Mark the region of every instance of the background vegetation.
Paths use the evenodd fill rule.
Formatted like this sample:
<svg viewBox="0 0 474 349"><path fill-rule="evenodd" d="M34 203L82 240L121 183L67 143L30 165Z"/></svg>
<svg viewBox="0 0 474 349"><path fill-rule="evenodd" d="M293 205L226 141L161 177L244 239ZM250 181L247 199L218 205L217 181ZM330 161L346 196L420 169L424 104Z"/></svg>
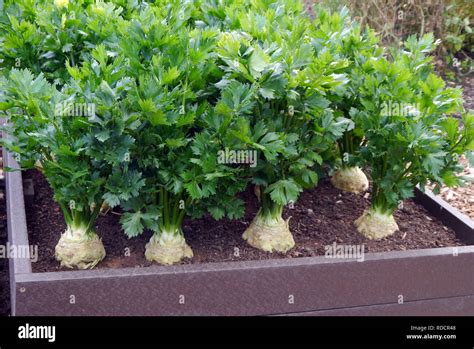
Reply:
<svg viewBox="0 0 474 349"><path fill-rule="evenodd" d="M317 3L328 9L337 10L344 6L349 9L353 18L359 21L363 26L368 25L377 31L385 45L400 45L401 41L405 40L409 35L416 34L420 37L432 31L439 44L436 51L436 63L439 69L449 78L454 78L458 76L464 76L473 72L473 47L474 39L472 27L474 12L474 1L470 0L306 0L306 5L310 8Z"/></svg>

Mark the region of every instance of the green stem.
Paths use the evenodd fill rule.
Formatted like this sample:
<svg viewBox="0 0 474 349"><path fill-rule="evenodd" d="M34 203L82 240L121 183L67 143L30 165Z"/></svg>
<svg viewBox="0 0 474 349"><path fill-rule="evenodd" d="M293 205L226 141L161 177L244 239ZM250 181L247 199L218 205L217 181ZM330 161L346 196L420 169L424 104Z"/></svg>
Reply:
<svg viewBox="0 0 474 349"><path fill-rule="evenodd" d="M180 228L181 228L183 222L186 214L186 209L184 208L182 209L181 209L178 215L176 222L177 227Z"/></svg>
<svg viewBox="0 0 474 349"><path fill-rule="evenodd" d="M161 188L160 193L161 216L160 223L160 230L163 231L178 233L181 231L181 226L185 216L186 212L186 207L191 204L192 199L188 198L185 203L184 202L185 207L181 209L180 204L182 199L181 195L174 195L170 193L163 188Z"/></svg>
<svg viewBox="0 0 474 349"><path fill-rule="evenodd" d="M261 195L261 207L258 213L264 220L277 220L281 219L282 214L283 210L283 206L278 204L273 201L269 195L269 194L264 193L264 187L263 189L262 187L260 197Z"/></svg>
<svg viewBox="0 0 474 349"><path fill-rule="evenodd" d="M388 202L381 188L375 183L373 183L372 188L372 197L371 208L376 211L386 214L393 214L393 213L396 209L396 207L392 207Z"/></svg>
<svg viewBox="0 0 474 349"><path fill-rule="evenodd" d="M340 158L342 161L342 165L344 168L344 152L343 137L341 140L340 138L337 142Z"/></svg>
<svg viewBox="0 0 474 349"><path fill-rule="evenodd" d="M464 139L464 135L462 135L458 141L450 148L449 152L452 152Z"/></svg>
<svg viewBox="0 0 474 349"><path fill-rule="evenodd" d="M59 203L59 205L63 214L65 221L68 226L72 224L73 222L72 216L71 215L65 204L61 203Z"/></svg>
<svg viewBox="0 0 474 349"><path fill-rule="evenodd" d="M160 227L164 227L165 222L163 206L164 204L164 189L162 186L160 189L159 197L160 195L159 202L162 208L161 209L160 226Z"/></svg>
<svg viewBox="0 0 474 349"><path fill-rule="evenodd" d="M349 167L345 160L344 159L346 154L350 155L354 153L354 141L353 132L351 131L345 131L342 137L342 140L338 142L340 150L340 154L342 161L342 167L344 168Z"/></svg>
<svg viewBox="0 0 474 349"><path fill-rule="evenodd" d="M188 207L192 202L192 198L190 197L189 196L185 202L185 205L183 209L179 212L178 220L177 221L178 227L181 227L185 216L186 214L186 207Z"/></svg>
<svg viewBox="0 0 474 349"><path fill-rule="evenodd" d="M350 154L354 154L354 135L352 131L350 133L349 145L350 149Z"/></svg>
<svg viewBox="0 0 474 349"><path fill-rule="evenodd" d="M69 56L70 56L71 63L71 67L75 67L76 65L74 57L72 51Z"/></svg>
<svg viewBox="0 0 474 349"><path fill-rule="evenodd" d="M393 183L396 184L400 182L411 170L413 166L413 162L401 173Z"/></svg>
<svg viewBox="0 0 474 349"><path fill-rule="evenodd" d="M78 227L79 226L81 222L83 222L82 216L80 211L76 210L72 210L73 212L73 225L74 227Z"/></svg>
<svg viewBox="0 0 474 349"><path fill-rule="evenodd" d="M349 146L350 139L349 141L350 136L350 132L345 132L344 135L344 154L349 153L350 149L350 144Z"/></svg>
<svg viewBox="0 0 474 349"><path fill-rule="evenodd" d="M67 226L74 231L79 230L85 230L86 234L91 236L95 234L94 227L98 214L99 216L101 205L96 206L92 212L88 210L86 211L81 211L73 209L69 209L69 211L64 215L66 222ZM60 206L64 209L66 206L63 204Z"/></svg>
<svg viewBox="0 0 474 349"><path fill-rule="evenodd" d="M164 195L163 204L164 225L166 230L167 230L171 227L169 227L170 222L169 211L169 206L168 193L165 189L164 191Z"/></svg>
<svg viewBox="0 0 474 349"><path fill-rule="evenodd" d="M174 204L172 204L172 223L174 226L177 222L178 216L179 203L180 199L181 198L177 197L173 200L174 202Z"/></svg>
<svg viewBox="0 0 474 349"><path fill-rule="evenodd" d="M101 205L96 205L90 216L87 226L87 231L93 231L94 226L98 216L100 214L101 208L103 204L103 200L100 204Z"/></svg>

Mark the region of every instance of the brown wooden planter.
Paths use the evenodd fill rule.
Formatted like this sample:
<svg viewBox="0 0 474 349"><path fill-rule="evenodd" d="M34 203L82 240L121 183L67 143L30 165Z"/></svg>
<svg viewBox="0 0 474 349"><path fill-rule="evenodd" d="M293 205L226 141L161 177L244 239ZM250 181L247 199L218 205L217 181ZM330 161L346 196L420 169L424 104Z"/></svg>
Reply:
<svg viewBox="0 0 474 349"><path fill-rule="evenodd" d="M12 259L10 263L12 315L285 315L474 315L474 246L455 247L365 254L365 261L327 259L323 256L303 258L171 266L156 266L136 268L110 269L32 273L31 262L26 259ZM16 245L28 245L28 239L25 214L23 185L20 171L6 174L6 187L9 242ZM454 229L461 239L470 244L474 243L473 222L443 201L428 194L417 193L416 200ZM5 154L5 166L16 167L10 154Z"/></svg>

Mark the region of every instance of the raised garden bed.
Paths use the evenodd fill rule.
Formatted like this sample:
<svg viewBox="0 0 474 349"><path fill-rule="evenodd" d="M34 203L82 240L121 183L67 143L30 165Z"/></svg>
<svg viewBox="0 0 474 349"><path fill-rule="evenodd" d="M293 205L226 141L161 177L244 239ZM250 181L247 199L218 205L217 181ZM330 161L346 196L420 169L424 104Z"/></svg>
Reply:
<svg viewBox="0 0 474 349"><path fill-rule="evenodd" d="M9 174L7 186L10 243L15 247L34 247L40 254L12 262L13 314L96 315L238 315L355 312L417 312L450 303L463 314L472 297L472 222L433 197L419 193L413 198L417 184L454 187L464 184L458 159L474 149L474 115L462 112L461 90L450 88L436 75L429 54L437 47L434 35L412 36L388 55L375 31L349 18L347 9L332 14L321 8L307 16L299 1L190 2L41 2L33 10L25 4L8 1L1 17L0 40L6 44L0 50L0 115L8 120L0 143L30 172ZM17 165L8 158L5 166Z"/></svg>
<svg viewBox="0 0 474 349"><path fill-rule="evenodd" d="M473 223L444 202L430 195L417 192L416 201L425 207L454 231L462 244L453 239L451 247L399 251L366 253L364 263L351 259L330 259L323 256L268 259L263 255L254 255L257 260L187 264L165 267L155 265L138 267L112 268L112 263L96 270L33 272L31 261L24 259L13 259L10 264L12 305L12 315L267 315L290 314L327 315L472 315L474 304L474 246L455 246L474 243ZM28 245L28 238L22 180L20 172L7 173L6 182L9 240L13 245ZM15 167L15 163L9 154L5 154L5 166ZM377 245L369 245L369 251L377 251ZM301 252L290 257L305 256ZM388 249L379 245L379 252Z"/></svg>

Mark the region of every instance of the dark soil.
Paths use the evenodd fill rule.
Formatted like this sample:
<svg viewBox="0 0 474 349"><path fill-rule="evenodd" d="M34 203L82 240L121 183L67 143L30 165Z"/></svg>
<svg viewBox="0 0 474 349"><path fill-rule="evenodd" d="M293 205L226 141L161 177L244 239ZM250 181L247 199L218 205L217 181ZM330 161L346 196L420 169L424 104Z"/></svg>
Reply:
<svg viewBox="0 0 474 349"><path fill-rule="evenodd" d="M195 221L188 220L184 221L183 229L188 243L194 251L194 259L186 260L182 264L301 257L324 255L326 245L336 244L365 244L365 252L394 251L464 245L455 236L454 232L446 227L423 208L409 200L404 203L404 207L394 215L401 229L391 237L378 241L370 241L361 236L353 226L353 221L360 216L369 203L369 195L345 194L334 188L327 180L323 180L315 189L304 192L294 207L285 209L284 218L291 217L290 228L295 238L296 246L287 255L265 253L251 247L240 237L254 216L258 208L258 202L250 187L241 197L247 202L245 218L234 221L227 220L215 221L209 216ZM27 211L30 244L39 245L39 260L32 265L35 272L55 271L61 269L54 257L54 248L65 226L60 210L52 199L52 193L42 174L36 171L31 171L24 174L34 181L35 199ZM129 239L121 232L118 214L110 213L98 219L97 230L104 241L107 257L97 266L100 268L143 267L151 264L144 259L144 248L152 233L148 232L137 238Z"/></svg>

